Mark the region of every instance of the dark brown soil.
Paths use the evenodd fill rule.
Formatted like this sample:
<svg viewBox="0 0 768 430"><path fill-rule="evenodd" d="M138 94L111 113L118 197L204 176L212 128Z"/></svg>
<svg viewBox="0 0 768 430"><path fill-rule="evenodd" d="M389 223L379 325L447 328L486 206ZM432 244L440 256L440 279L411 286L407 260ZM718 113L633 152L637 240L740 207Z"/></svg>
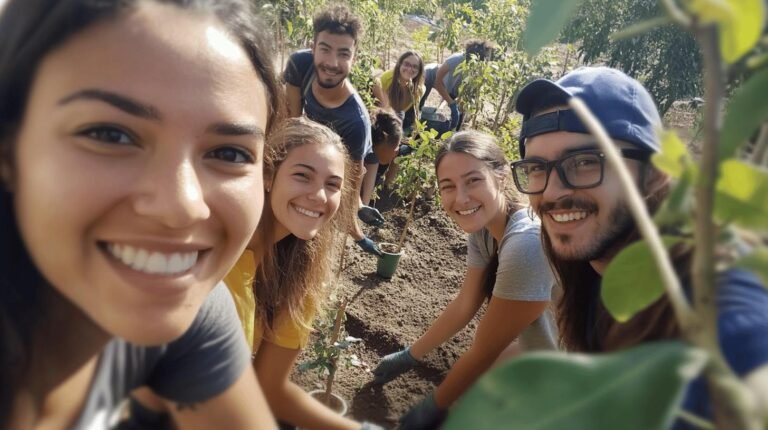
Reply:
<svg viewBox="0 0 768 430"><path fill-rule="evenodd" d="M439 384L445 373L462 353L469 347L477 321L473 321L453 339L427 356L424 365L383 386L374 384L371 371L383 356L401 349L415 341L426 329L458 292L465 269L466 247L465 236L435 202L419 202L415 212L415 219L408 233L399 267L391 281L376 276L376 258L360 251L351 240L347 242L346 264L341 277L341 294L354 298L347 308L346 329L349 335L364 339L345 352L347 357L356 356L355 365L342 365L337 373L333 391L342 396L350 403L350 416L360 421L367 420L390 428L395 427L398 418ZM383 227L369 229L368 234L377 241L396 242L405 221L405 208L391 206L398 203L392 199L379 204L387 221ZM323 381L314 373L300 373L296 371L293 376L294 381L308 390L323 387ZM298 360L304 361L308 356L306 350Z"/></svg>

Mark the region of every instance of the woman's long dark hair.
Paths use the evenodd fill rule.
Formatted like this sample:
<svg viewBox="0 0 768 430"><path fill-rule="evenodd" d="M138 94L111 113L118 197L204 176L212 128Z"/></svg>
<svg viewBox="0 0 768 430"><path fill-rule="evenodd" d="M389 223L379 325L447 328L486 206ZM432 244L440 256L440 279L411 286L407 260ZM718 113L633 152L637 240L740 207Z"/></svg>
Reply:
<svg viewBox="0 0 768 430"><path fill-rule="evenodd" d="M519 193L511 185L511 169L503 151L498 145L493 136L478 131L469 130L456 133L446 140L437 151L434 164L436 172L444 157L450 153L460 153L468 155L484 163L487 168L492 172L504 187L505 205L504 209L507 215L507 220L515 212L525 206ZM495 283L498 266L498 250L495 251L486 269L483 284L486 297L490 300Z"/></svg>
<svg viewBox="0 0 768 430"><path fill-rule="evenodd" d="M419 93L424 80L424 63L422 58L416 51L407 51L399 57L394 68L392 82L388 92L388 96L390 105L395 112L403 112L410 104L417 105L421 96ZM419 64L419 69L416 76L410 81L407 87L403 88L400 84L400 69L404 60L411 56L417 57Z"/></svg>
<svg viewBox="0 0 768 430"><path fill-rule="evenodd" d="M45 56L72 36L97 22L116 17L123 11L136 6L141 1L135 0L9 0L0 16L0 145L0 428L4 428L10 416L14 395L26 375L26 366L30 360L32 336L37 322L46 310L40 308L40 297L46 283L32 261L21 238L14 214L12 186L14 174L14 152L15 138L25 110L27 99L38 65ZM265 86L269 108L267 133L283 114L283 102L273 67L273 53L270 42L247 0L165 0L161 2L216 15L223 26L239 41Z"/></svg>

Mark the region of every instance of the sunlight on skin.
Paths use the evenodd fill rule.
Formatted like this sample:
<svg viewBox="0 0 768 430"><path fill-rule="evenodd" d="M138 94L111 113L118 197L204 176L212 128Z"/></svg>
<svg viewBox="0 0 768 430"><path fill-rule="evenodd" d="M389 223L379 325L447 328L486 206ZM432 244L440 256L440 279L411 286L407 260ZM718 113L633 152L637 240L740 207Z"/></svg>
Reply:
<svg viewBox="0 0 768 430"><path fill-rule="evenodd" d="M228 35L218 28L211 26L206 29L206 38L210 49L228 58L237 58L242 54L242 50ZM1 2L5 0L0 0Z"/></svg>

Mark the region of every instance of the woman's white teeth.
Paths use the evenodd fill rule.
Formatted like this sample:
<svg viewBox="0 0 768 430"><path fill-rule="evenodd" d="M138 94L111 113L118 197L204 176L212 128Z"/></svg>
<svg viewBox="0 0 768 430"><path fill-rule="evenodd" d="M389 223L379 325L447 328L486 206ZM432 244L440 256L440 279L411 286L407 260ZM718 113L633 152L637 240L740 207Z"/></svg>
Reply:
<svg viewBox="0 0 768 430"><path fill-rule="evenodd" d="M459 211L457 212L461 215L470 215L474 213L479 210L480 206L477 207L463 211Z"/></svg>
<svg viewBox="0 0 768 430"><path fill-rule="evenodd" d="M170 253L170 254L155 252L127 245L115 244L109 244L106 246L109 253L126 265L137 271L153 274L157 274L168 275L181 273L187 271L196 263L199 252Z"/></svg>
<svg viewBox="0 0 768 430"><path fill-rule="evenodd" d="M320 212L311 211L307 209L302 208L298 206L294 205L294 207L296 211L304 215L314 218L319 218L321 214Z"/></svg>
<svg viewBox="0 0 768 430"><path fill-rule="evenodd" d="M582 211L582 212L561 213L557 214L551 214L552 218L557 222L567 222L571 221L580 220L587 216L587 212Z"/></svg>

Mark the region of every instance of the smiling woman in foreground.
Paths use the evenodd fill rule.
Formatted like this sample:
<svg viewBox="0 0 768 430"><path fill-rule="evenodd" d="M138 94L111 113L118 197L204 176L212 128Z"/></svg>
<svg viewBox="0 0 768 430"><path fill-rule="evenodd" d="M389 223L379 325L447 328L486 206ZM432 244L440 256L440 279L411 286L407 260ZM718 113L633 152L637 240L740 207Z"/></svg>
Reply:
<svg viewBox="0 0 768 430"><path fill-rule="evenodd" d="M8 2L0 19L4 34L0 42L0 171L2 178L0 209L0 428L109 428L117 421L120 402L132 388L146 383L175 405L171 417L180 428L270 428L273 424L253 372L231 298L223 285L214 288L241 254L258 223L263 205L262 155L264 138L279 110L271 62L246 1L159 2L147 1L17 1Z"/></svg>

